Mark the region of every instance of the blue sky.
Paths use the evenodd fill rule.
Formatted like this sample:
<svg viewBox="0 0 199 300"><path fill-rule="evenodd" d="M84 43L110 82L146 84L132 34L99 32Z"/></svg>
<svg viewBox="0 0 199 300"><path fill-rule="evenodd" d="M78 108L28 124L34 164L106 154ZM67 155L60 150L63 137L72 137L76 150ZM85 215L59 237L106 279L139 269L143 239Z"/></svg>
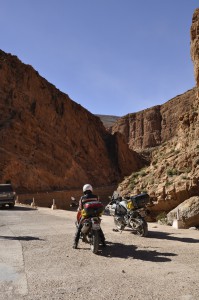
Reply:
<svg viewBox="0 0 199 300"><path fill-rule="evenodd" d="M94 114L101 114L121 116L129 113L136 112L163 103L180 94L194 87L195 83L192 63L190 55L190 28L194 10L199 7L199 0L0 0L0 49L17 56L22 62L32 65L41 75L76 102L80 104Z"/></svg>

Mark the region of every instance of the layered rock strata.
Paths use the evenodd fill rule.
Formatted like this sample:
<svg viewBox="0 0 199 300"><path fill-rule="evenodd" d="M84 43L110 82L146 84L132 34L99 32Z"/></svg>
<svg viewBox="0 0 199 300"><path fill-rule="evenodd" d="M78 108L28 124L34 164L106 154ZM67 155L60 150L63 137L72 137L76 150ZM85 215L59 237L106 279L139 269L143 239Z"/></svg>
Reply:
<svg viewBox="0 0 199 300"><path fill-rule="evenodd" d="M112 133L119 132L125 137L125 141L128 143L130 148L136 151L142 152L148 149L158 146L167 141L176 135L179 122L179 118L187 112L191 111L195 98L195 89L192 89L181 95L179 95L162 105L152 107L142 111L136 113L132 113L118 119L112 127Z"/></svg>
<svg viewBox="0 0 199 300"><path fill-rule="evenodd" d="M194 73L196 82L197 90L197 96L199 99L199 8L197 9L196 9L193 15L192 21L191 32L191 56L194 66Z"/></svg>
<svg viewBox="0 0 199 300"><path fill-rule="evenodd" d="M120 133L110 134L106 131L100 119L70 99L68 95L61 92L54 86L41 77L31 66L23 64L16 56L0 51L0 182L11 181L18 191L38 191L77 188L88 182L96 186L108 185L118 182L122 177L143 166L143 161L138 154L129 149Z"/></svg>
<svg viewBox="0 0 199 300"><path fill-rule="evenodd" d="M155 125L152 130L152 134L157 128L161 128L161 134L157 135L157 144L161 139L161 144L154 149L151 154L151 162L150 166L128 176L119 186L122 195L132 195L144 191L148 192L153 200L153 205L150 209L152 219L162 212L168 212L176 207L184 201L194 196L199 196L199 143L198 139L199 133L199 100L198 96L199 78L199 26L199 8L193 13L193 22L191 28L191 53L194 65L194 70L196 81L196 88L193 89L180 96L176 97L158 109L149 109L149 113L152 110L154 114L156 113L158 117L157 119L161 121L161 126ZM170 107L170 113L166 119L167 126L163 129L160 113L163 107ZM133 144L133 148L144 147L148 145L144 143L142 144ZM194 221L198 227L199 221L197 215ZM173 126L171 121L175 119ZM171 135L168 134L170 130Z"/></svg>

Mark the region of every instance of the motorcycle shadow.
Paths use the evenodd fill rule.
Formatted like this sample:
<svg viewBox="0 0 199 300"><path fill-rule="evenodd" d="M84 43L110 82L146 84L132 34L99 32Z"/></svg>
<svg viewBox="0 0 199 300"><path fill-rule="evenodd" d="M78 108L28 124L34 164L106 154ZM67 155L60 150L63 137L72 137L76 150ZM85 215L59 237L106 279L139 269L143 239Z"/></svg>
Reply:
<svg viewBox="0 0 199 300"><path fill-rule="evenodd" d="M100 247L99 251L99 255L104 256L108 258L114 258L112 257L126 259L128 258L146 261L157 262L168 262L172 260L172 259L168 257L176 256L176 254L174 253L167 253L159 252L155 250L139 250L137 246L131 245L126 245L119 243L115 243L107 242L107 247L102 249Z"/></svg>
<svg viewBox="0 0 199 300"><path fill-rule="evenodd" d="M170 240L182 242L187 243L199 243L199 239L188 238L180 237L181 233L170 233L155 231L157 232L153 231L155 232L150 232L148 236L144 238L152 238L157 239ZM178 236L175 235L180 235Z"/></svg>

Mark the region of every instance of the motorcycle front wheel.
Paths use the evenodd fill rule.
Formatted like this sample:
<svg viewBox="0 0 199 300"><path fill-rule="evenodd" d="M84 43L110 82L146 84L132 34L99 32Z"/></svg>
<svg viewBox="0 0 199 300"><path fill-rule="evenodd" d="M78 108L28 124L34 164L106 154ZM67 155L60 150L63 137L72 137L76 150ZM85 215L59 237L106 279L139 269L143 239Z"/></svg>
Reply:
<svg viewBox="0 0 199 300"><path fill-rule="evenodd" d="M114 222L118 230L122 230L120 231L124 230L125 226L124 225L121 221L121 218L115 217L114 218Z"/></svg>
<svg viewBox="0 0 199 300"><path fill-rule="evenodd" d="M98 252L99 244L99 233L96 229L96 231L92 231L90 241L90 247L91 251L95 254Z"/></svg>

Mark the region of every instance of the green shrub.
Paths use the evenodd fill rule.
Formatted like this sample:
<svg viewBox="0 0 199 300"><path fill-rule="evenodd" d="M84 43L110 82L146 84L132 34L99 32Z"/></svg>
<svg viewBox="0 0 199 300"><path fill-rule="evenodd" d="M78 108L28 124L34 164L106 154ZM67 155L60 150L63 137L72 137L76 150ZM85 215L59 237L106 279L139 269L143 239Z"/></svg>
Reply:
<svg viewBox="0 0 199 300"><path fill-rule="evenodd" d="M170 185L174 183L171 181L167 181L165 184L165 186L169 186Z"/></svg>
<svg viewBox="0 0 199 300"><path fill-rule="evenodd" d="M147 174L143 169L140 173L140 176L143 177L147 175Z"/></svg>
<svg viewBox="0 0 199 300"><path fill-rule="evenodd" d="M157 164L158 160L157 159L153 161L152 160L152 165L155 166Z"/></svg>
<svg viewBox="0 0 199 300"><path fill-rule="evenodd" d="M128 187L129 189L133 190L135 188L135 184L134 183L130 183Z"/></svg>
<svg viewBox="0 0 199 300"><path fill-rule="evenodd" d="M165 211L161 212L158 216L157 214L156 221L159 221L163 224L167 224L167 215Z"/></svg>
<svg viewBox="0 0 199 300"><path fill-rule="evenodd" d="M167 175L170 176L178 175L178 171L175 169L168 169L167 171Z"/></svg>
<svg viewBox="0 0 199 300"><path fill-rule="evenodd" d="M136 172L131 175L131 179L134 179L138 177L139 176L139 172Z"/></svg>

